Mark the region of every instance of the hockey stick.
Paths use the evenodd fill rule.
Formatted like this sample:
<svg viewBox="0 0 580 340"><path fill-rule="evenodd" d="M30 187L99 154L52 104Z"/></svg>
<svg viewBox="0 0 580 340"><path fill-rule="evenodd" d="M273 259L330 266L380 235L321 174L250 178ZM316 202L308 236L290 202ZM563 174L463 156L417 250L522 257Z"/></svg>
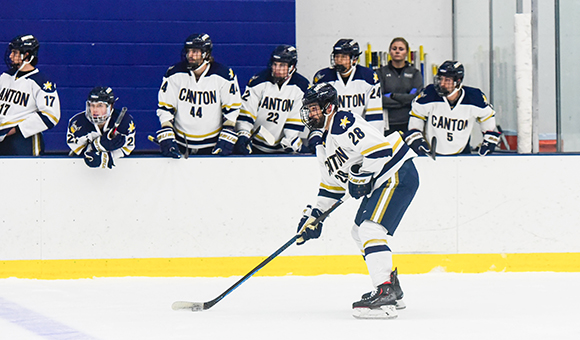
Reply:
<svg viewBox="0 0 580 340"><path fill-rule="evenodd" d="M259 126L254 132L252 135L254 136L259 133L269 145L274 145L276 141L275 137L273 136L271 132L262 126Z"/></svg>
<svg viewBox="0 0 580 340"><path fill-rule="evenodd" d="M117 133L117 130L121 123L127 111L127 107L123 107L118 117L113 126L113 127L108 134L108 138L111 139L115 137Z"/></svg>
<svg viewBox="0 0 580 340"><path fill-rule="evenodd" d="M189 310L193 312L201 311L209 309L220 301L252 276L286 249L298 239L299 235L295 235L281 247L266 259L263 261L219 296L212 300L205 302L176 301L172 305L172 310ZM315 225L324 219L350 197L347 195L333 204L330 208L310 224Z"/></svg>
<svg viewBox="0 0 580 340"><path fill-rule="evenodd" d="M429 157L433 159L435 162L436 158L436 154L437 140L435 136L433 136L431 140L431 146L429 154Z"/></svg>
<svg viewBox="0 0 580 340"><path fill-rule="evenodd" d="M111 139L116 136L118 127L119 127L127 111L127 107L123 107L119 115L112 128L107 135L109 139ZM75 153L72 149L67 156L71 156L75 155ZM88 142L83 145L83 149L90 143L87 141Z"/></svg>

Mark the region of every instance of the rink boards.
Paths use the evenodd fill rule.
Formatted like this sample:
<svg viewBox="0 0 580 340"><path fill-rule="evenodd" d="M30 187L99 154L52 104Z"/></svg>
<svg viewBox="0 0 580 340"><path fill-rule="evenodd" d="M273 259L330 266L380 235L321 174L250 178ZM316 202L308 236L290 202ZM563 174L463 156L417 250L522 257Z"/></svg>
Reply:
<svg viewBox="0 0 580 340"><path fill-rule="evenodd" d="M256 157L203 157L175 160L152 157L132 157L120 160L113 170L88 169L81 160L68 158L2 158L0 162L3 172L4 197L0 222L0 278L11 277L53 279L118 276L228 276L245 274L292 237L304 206L315 201L320 177L315 157ZM580 211L577 207L579 180L573 173L580 165L580 155L532 156L498 155L489 157L439 157L436 162L424 157L415 160L421 179L420 189L389 245L395 254L394 261L402 273L513 271L580 271L580 231L575 225L580 218ZM358 201L349 200L325 221L322 237L299 247L293 245L257 274L273 276L366 273L366 267L349 234Z"/></svg>

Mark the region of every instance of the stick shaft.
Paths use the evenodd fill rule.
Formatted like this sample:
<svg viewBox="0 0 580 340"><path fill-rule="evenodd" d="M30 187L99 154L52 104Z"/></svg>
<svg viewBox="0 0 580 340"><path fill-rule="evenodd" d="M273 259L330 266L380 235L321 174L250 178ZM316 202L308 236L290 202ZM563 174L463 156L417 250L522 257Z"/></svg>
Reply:
<svg viewBox="0 0 580 340"><path fill-rule="evenodd" d="M207 310L217 303L229 294L257 272L281 253L291 245L297 241L298 235L295 235L282 246L243 277L230 287L224 292L213 300L203 303L203 310ZM312 224L315 225L326 218L331 213L343 203L346 199L344 198L334 203L333 206L326 211L320 216L313 221Z"/></svg>

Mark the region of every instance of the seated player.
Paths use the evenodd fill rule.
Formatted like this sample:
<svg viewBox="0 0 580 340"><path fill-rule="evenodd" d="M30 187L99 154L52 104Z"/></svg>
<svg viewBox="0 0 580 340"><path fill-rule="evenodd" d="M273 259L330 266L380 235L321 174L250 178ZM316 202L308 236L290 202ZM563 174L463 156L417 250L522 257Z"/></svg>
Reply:
<svg viewBox="0 0 580 340"><path fill-rule="evenodd" d="M113 90L109 87L95 87L90 91L86 104L86 111L77 114L69 120L67 132L67 143L71 150L71 154L81 155L88 166L94 168L113 168L116 159L129 155L135 147L135 125L131 116L125 110L119 111L113 107L116 100Z"/></svg>

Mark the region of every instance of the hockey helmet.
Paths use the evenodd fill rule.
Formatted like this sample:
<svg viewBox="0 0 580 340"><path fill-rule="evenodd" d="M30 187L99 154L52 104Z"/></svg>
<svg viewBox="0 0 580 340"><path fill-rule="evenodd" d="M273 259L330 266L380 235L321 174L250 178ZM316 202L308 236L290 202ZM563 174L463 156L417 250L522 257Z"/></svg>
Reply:
<svg viewBox="0 0 580 340"><path fill-rule="evenodd" d="M335 65L335 55L339 54L348 55L351 59L353 67L356 64L361 53L360 48L358 43L352 39L339 39L333 47L333 50L331 54L331 66L335 68L339 72L343 73L348 70L342 65Z"/></svg>
<svg viewBox="0 0 580 340"><path fill-rule="evenodd" d="M5 53L5 62L8 67L11 68L15 67L10 59L10 55L14 49L18 51L23 55L23 61L27 61L33 66L37 65L38 59L38 52L40 45L38 40L32 35L28 34L29 35L22 35L18 36L11 40L9 44ZM28 53L28 57L24 55Z"/></svg>
<svg viewBox="0 0 580 340"><path fill-rule="evenodd" d="M464 77L464 66L460 62L448 60L441 64L438 69L436 76L434 78L434 85L435 89L440 96L447 96L461 88ZM444 77L452 79L454 83L454 90L450 91L442 86L442 77Z"/></svg>
<svg viewBox="0 0 580 340"><path fill-rule="evenodd" d="M204 33L199 34L195 33L187 37L185 41L182 53L182 59L186 60L187 51L191 49L197 49L201 50L202 56L202 60L205 62L209 62L210 60L213 47L213 44L209 35ZM200 67L202 63L189 63L188 67L194 70Z"/></svg>
<svg viewBox="0 0 580 340"><path fill-rule="evenodd" d="M271 55L269 62L269 67L272 73L273 81L277 83L282 82L289 78L296 69L297 59L297 52L295 47L290 45L280 45L275 48ZM276 77L272 69L273 62L280 62L288 64L288 73L283 77Z"/></svg>
<svg viewBox="0 0 580 340"><path fill-rule="evenodd" d="M85 115L88 120L95 124L100 124L106 122L112 114L113 107L116 100L113 90L109 87L94 87L90 92L87 99ZM104 103L106 106L106 110L105 114L101 115L95 115L91 112L90 105L92 103Z"/></svg>
<svg viewBox="0 0 580 340"><path fill-rule="evenodd" d="M305 125L311 129L320 129L324 127L328 116L333 112L329 113L327 111L331 104L333 108L338 106L338 95L336 89L331 85L327 83L319 83L308 88L302 99L301 119ZM309 105L317 103L322 112L322 117L310 117Z"/></svg>

